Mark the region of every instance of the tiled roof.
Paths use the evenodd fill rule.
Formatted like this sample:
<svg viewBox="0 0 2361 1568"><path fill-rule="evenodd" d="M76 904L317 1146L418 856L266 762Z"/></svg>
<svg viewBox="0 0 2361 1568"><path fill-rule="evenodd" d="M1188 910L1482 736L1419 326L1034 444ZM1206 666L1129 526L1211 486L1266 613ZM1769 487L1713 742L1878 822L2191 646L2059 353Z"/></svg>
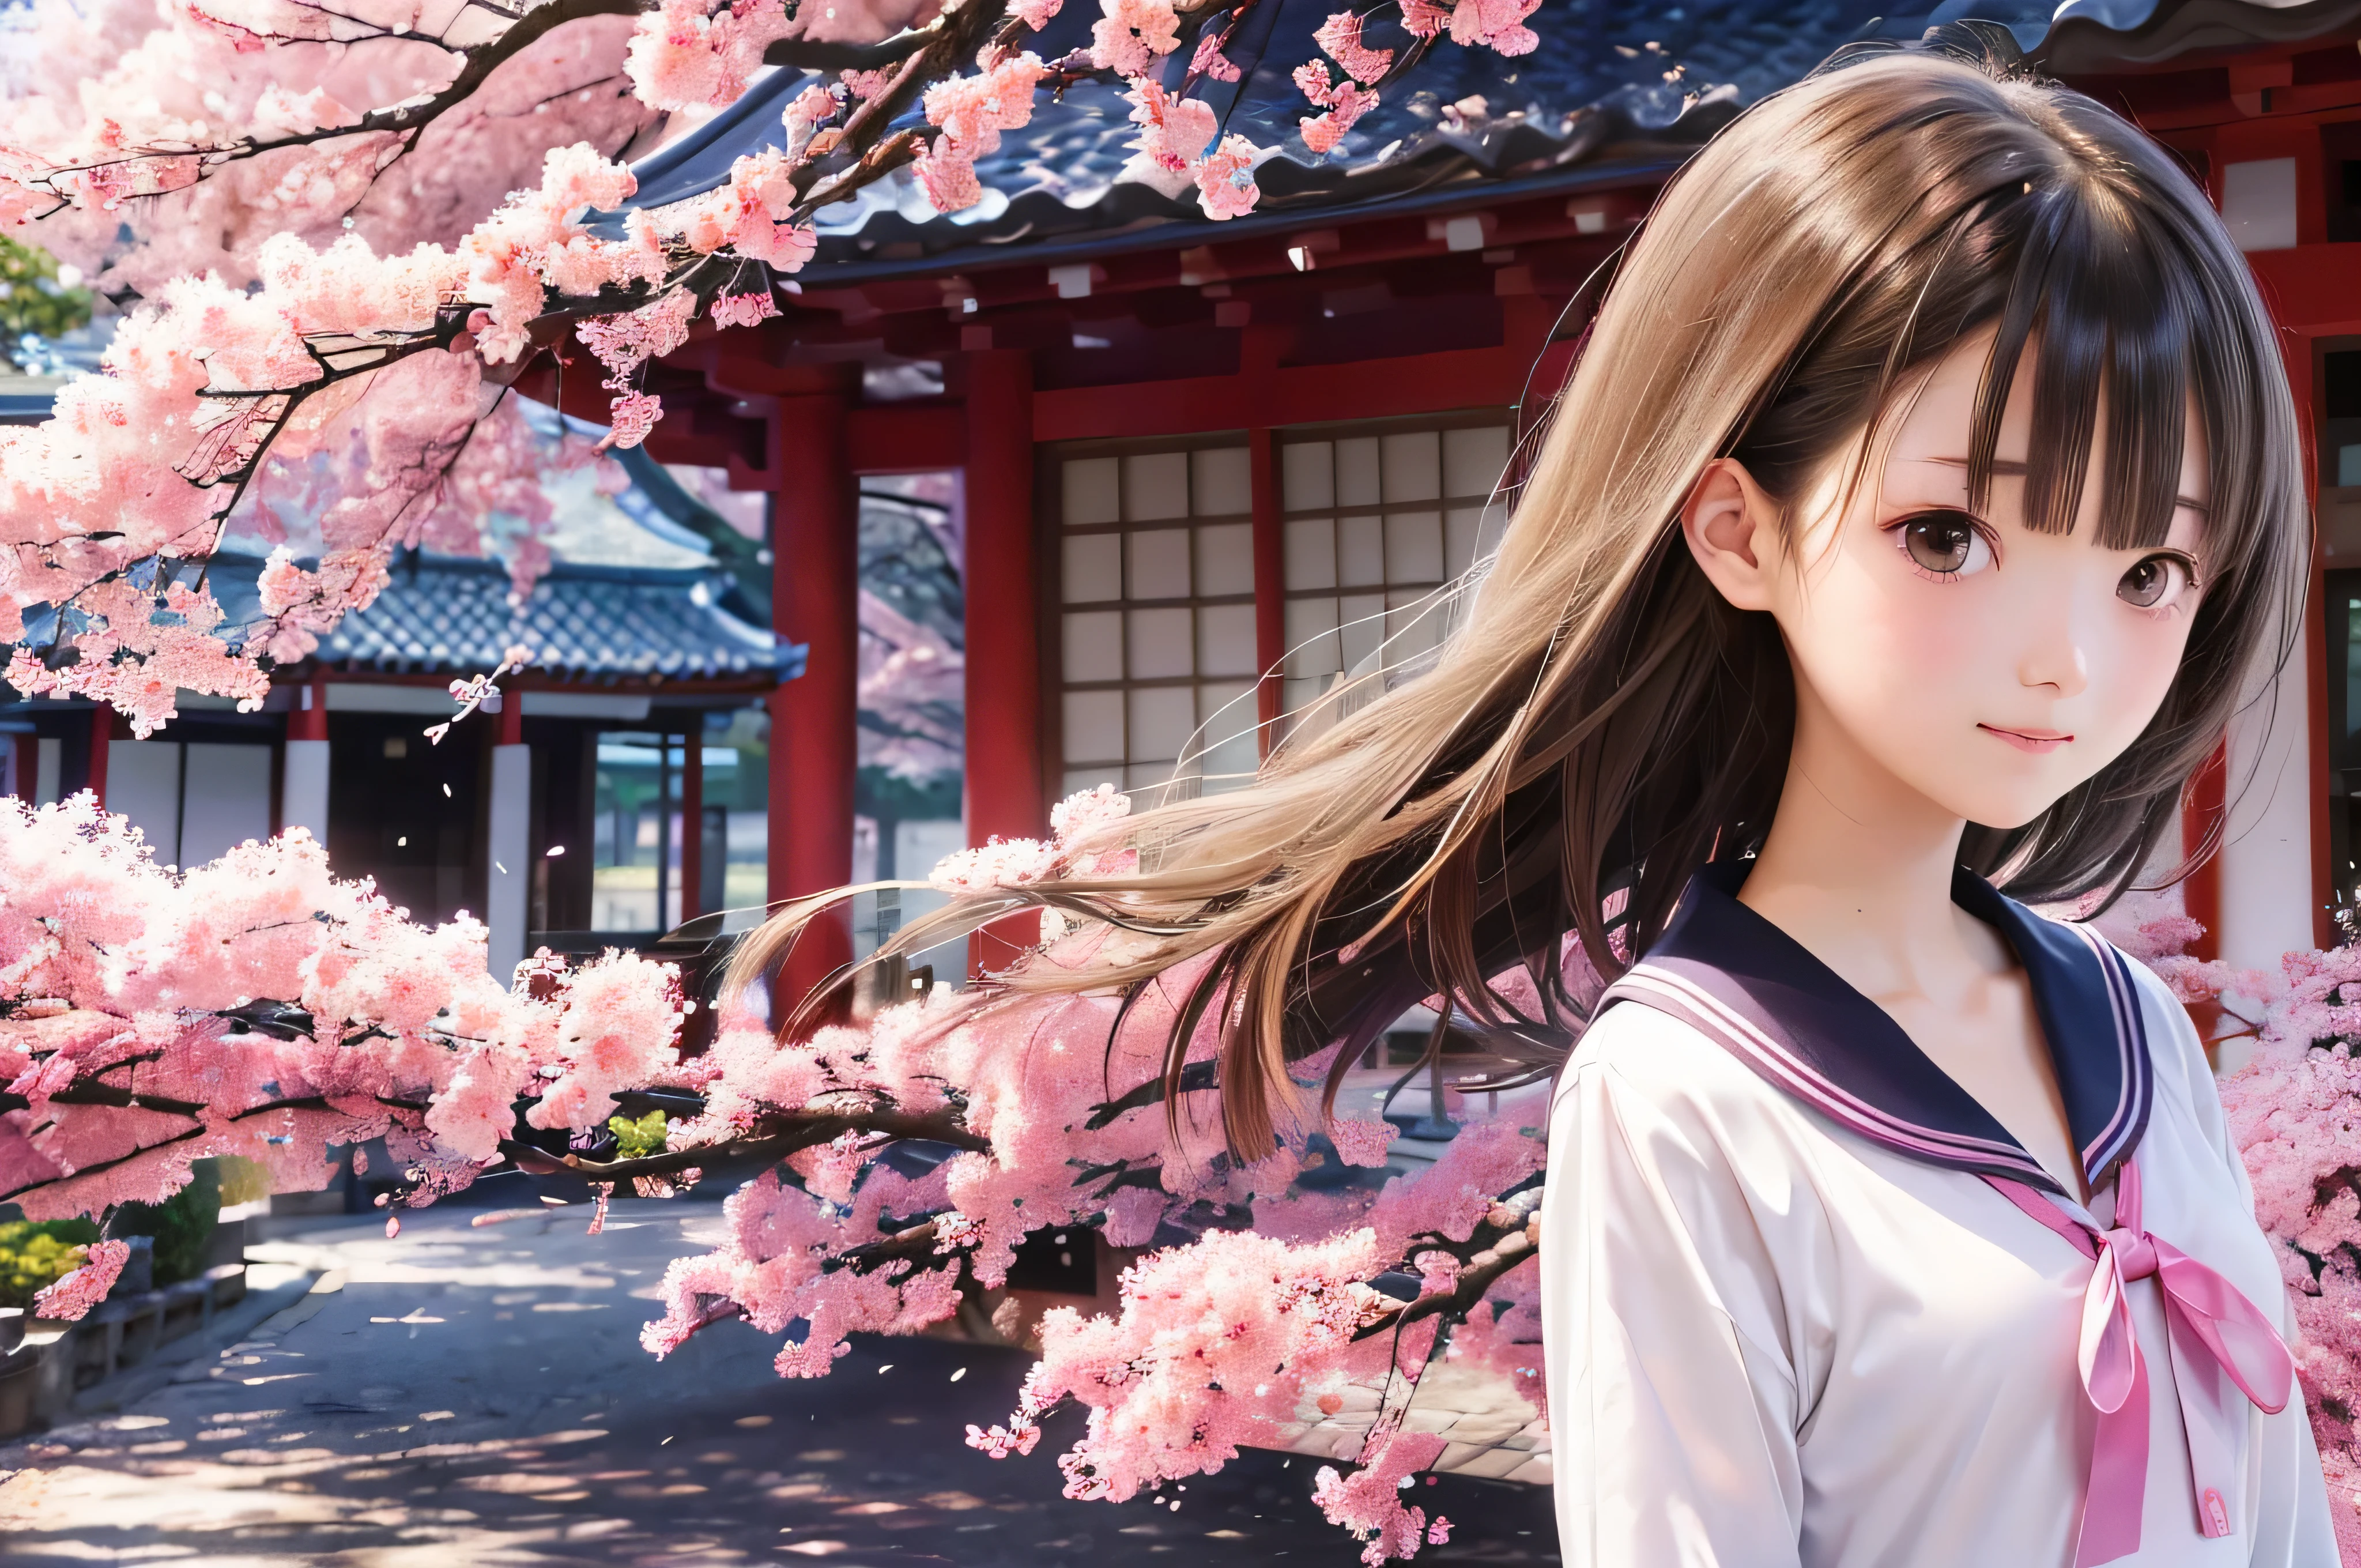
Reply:
<svg viewBox="0 0 2361 1568"><path fill-rule="evenodd" d="M1197 85L1224 127L1274 151L1256 170L1263 195L1257 214L1224 224L1204 219L1191 190L1179 198L1119 176L1137 134L1122 94L1104 82L1083 82L1038 107L1033 122L978 164L985 199L960 214L935 214L906 170L818 214L821 251L806 281L844 282L1005 262L1017 248L1034 261L1233 238L1349 203L1358 212L1466 204L1478 184L1510 196L1628 181L1668 168L1744 104L1799 78L1842 44L1857 38L1916 39L1929 25L1971 16L1999 22L2053 71L2085 74L2321 35L2353 20L2352 0L2316 0L2292 6L2225 0L1965 0L1883 16L1877 0L1613 0L1545 5L1532 19L1542 44L1524 58L1439 43L1324 159L1308 152L1297 128L1309 107L1290 73L1318 52L1312 38L1335 0L1260 0L1228 49L1242 80ZM782 70L704 127L637 164L639 206L664 206L722 183L735 158L779 143L781 108L814 78ZM1085 46L1098 5L1069 0L1034 47L1047 59ZM1389 15L1369 18L1367 44L1402 50L1412 41ZM1165 86L1177 87L1194 48L1187 29L1164 68Z"/></svg>
<svg viewBox="0 0 2361 1568"><path fill-rule="evenodd" d="M493 563L411 554L393 566L390 584L368 609L348 615L321 641L318 657L332 663L357 663L386 672L483 674L497 666L507 648L520 641L536 651L533 669L576 678L795 678L803 671L807 649L801 644L776 645L772 633L731 616L719 602L729 579L716 570L558 565L539 582L521 609L510 607L507 570ZM232 575L217 564L214 581L233 620L239 618ZM235 575L250 593L251 575Z"/></svg>

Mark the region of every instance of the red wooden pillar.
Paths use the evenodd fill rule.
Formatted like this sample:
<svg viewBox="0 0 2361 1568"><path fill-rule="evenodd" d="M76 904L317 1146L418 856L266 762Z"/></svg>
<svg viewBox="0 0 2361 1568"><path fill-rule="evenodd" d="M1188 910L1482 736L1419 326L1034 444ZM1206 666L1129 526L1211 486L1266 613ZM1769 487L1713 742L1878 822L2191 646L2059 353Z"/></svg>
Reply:
<svg viewBox="0 0 2361 1568"><path fill-rule="evenodd" d="M290 711L287 739L325 741L328 738L326 718L324 673L314 671L304 688L296 693L296 706Z"/></svg>
<svg viewBox="0 0 2361 1568"><path fill-rule="evenodd" d="M805 673L773 691L768 802L768 896L773 904L847 885L851 878L857 710L858 578L855 493L845 442L848 392L840 381L833 389L777 397L771 468L776 477L773 515L774 624L781 637L808 646ZM851 958L850 933L840 918L826 917L808 927L792 949L776 982L775 1003L789 1006Z"/></svg>
<svg viewBox="0 0 2361 1568"><path fill-rule="evenodd" d="M966 355L966 461L963 490L965 605L964 774L966 832L971 846L1000 839L1038 837L1047 830L1047 792L1042 773L1038 574L1035 556L1033 382L1029 356L1020 350L982 349ZM1038 938L1038 916L1026 915L998 923L972 938L969 959L972 968L997 970Z"/></svg>
<svg viewBox="0 0 2361 1568"><path fill-rule="evenodd" d="M114 724L114 710L105 703L98 703L91 710L90 747L87 787L102 809L106 806L109 750Z"/></svg>
<svg viewBox="0 0 2361 1568"><path fill-rule="evenodd" d="M1257 655L1261 674L1257 693L1260 753L1267 758L1279 738L1277 724L1283 704L1282 662L1285 654L1283 499L1275 434L1269 428L1256 428L1248 431Z"/></svg>

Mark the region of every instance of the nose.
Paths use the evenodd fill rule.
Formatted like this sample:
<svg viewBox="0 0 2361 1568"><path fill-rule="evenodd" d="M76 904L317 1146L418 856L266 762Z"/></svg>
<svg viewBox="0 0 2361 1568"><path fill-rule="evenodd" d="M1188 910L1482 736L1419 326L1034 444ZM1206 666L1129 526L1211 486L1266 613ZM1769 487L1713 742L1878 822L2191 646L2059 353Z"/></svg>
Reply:
<svg viewBox="0 0 2361 1568"><path fill-rule="evenodd" d="M2058 698L2080 696L2089 683L2088 658L2080 625L2081 606L2066 595L2058 595L2052 602L2026 607L2031 613L2031 631L2020 652L2017 672L2021 684L2028 687L2048 687Z"/></svg>

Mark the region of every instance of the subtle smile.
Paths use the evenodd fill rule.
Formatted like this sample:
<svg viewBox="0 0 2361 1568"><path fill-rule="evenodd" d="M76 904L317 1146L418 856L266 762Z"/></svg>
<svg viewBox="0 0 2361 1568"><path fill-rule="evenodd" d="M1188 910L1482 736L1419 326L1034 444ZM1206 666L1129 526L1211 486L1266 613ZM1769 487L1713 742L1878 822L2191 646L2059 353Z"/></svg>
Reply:
<svg viewBox="0 0 2361 1568"><path fill-rule="evenodd" d="M2036 753L2046 753L2070 742L2074 738L2070 733L2037 729L2019 730L2005 729L1987 724L1979 724L1978 728L2022 751Z"/></svg>

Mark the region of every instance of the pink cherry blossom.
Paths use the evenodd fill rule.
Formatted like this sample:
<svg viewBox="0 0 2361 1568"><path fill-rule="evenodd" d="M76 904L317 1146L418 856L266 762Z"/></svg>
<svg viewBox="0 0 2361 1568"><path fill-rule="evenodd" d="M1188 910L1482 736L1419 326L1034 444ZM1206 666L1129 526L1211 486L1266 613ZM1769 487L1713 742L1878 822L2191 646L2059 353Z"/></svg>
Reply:
<svg viewBox="0 0 2361 1568"><path fill-rule="evenodd" d="M1208 217L1224 220L1252 212L1261 194L1252 174L1259 150L1240 135L1225 135L1216 151L1204 161L1196 177L1203 208Z"/></svg>
<svg viewBox="0 0 2361 1568"><path fill-rule="evenodd" d="M1240 80L1240 69L1221 51L1227 33L1209 28L1202 38L1191 62L1190 71L1192 74L1202 74L1215 81L1230 82Z"/></svg>
<svg viewBox="0 0 2361 1568"><path fill-rule="evenodd" d="M1377 82L1385 72L1394 58L1392 49L1369 49L1361 43L1362 17L1356 13L1347 11L1332 14L1313 36L1316 43L1342 66L1350 78L1364 84Z"/></svg>
<svg viewBox="0 0 2361 1568"><path fill-rule="evenodd" d="M34 1315L53 1321L79 1321L111 1291L130 1255L130 1244L121 1240L102 1240L87 1245L84 1263L35 1294Z"/></svg>
<svg viewBox="0 0 2361 1568"><path fill-rule="evenodd" d="M1538 36L1521 23L1540 6L1541 0L1458 0L1451 14L1450 32L1455 43L1486 46L1507 57L1531 53L1538 45Z"/></svg>
<svg viewBox="0 0 2361 1568"><path fill-rule="evenodd" d="M1211 106L1197 99L1172 99L1153 81L1135 82L1126 94L1134 104L1129 118L1143 128L1137 146L1141 153L1159 167L1176 173L1196 169L1216 137L1217 122Z"/></svg>
<svg viewBox="0 0 2361 1568"><path fill-rule="evenodd" d="M726 327L753 325L778 313L772 295L767 291L717 295L708 308L708 316L718 324Z"/></svg>
<svg viewBox="0 0 2361 1568"><path fill-rule="evenodd" d="M1378 94L1372 91L1365 91L1348 80L1338 84L1324 101L1331 106L1323 114L1300 121L1301 134L1308 149L1322 156L1333 150L1357 120L1378 104Z"/></svg>
<svg viewBox="0 0 2361 1568"><path fill-rule="evenodd" d="M1178 18L1170 0L1101 0L1103 16L1093 27L1093 60L1099 69L1111 70L1126 78L1143 77L1151 68L1155 58L1170 53L1177 46Z"/></svg>

